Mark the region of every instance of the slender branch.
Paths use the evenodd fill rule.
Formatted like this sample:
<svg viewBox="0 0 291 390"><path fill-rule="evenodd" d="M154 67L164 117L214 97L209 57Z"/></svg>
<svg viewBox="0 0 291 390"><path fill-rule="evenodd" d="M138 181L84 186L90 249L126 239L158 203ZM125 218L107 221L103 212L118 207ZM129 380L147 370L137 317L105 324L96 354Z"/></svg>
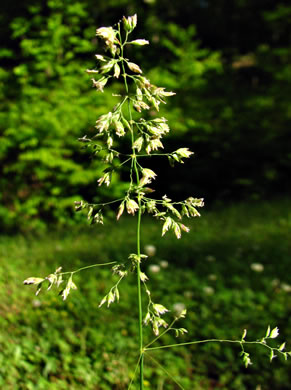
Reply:
<svg viewBox="0 0 291 390"><path fill-rule="evenodd" d="M141 282L140 275L141 273L140 264L138 261L137 266L137 277L138 299L139 321L139 343L141 356L140 365L140 389L143 390L144 386L143 385L143 367L144 359L143 344L142 313L141 287ZM141 200L139 195L138 198L138 203L139 209L138 207L137 226L137 254L139 258L141 252L140 248L141 236L141 217L142 213L141 208ZM136 158L135 151L133 147L133 155L132 160L133 164L133 168L135 172L137 186L139 186L139 175ZM132 146L134 142L133 130L132 133ZM131 119L130 104L129 106L129 114Z"/></svg>
<svg viewBox="0 0 291 390"><path fill-rule="evenodd" d="M211 339L207 339L205 340L200 340L189 342L182 343L172 344L156 347L145 348L145 351L150 350L155 350L169 348L184 346L189 345L199 344L211 342L228 343L240 344L241 346L245 344L256 344L261 345L271 350L275 350L281 352L278 348L273 348L266 344L260 341L247 341L235 340Z"/></svg>
<svg viewBox="0 0 291 390"><path fill-rule="evenodd" d="M159 362L150 355L147 352L146 356L150 358L153 362L165 372L169 378L173 381L178 385L180 389L185 390L183 386L176 380L174 378Z"/></svg>
<svg viewBox="0 0 291 390"><path fill-rule="evenodd" d="M95 267L111 265L112 264L116 264L116 261L112 261L114 262L110 262L101 264L95 264L83 267L80 268L74 271L69 271L58 273L58 275L73 274L74 274L83 270L84 270Z"/></svg>
<svg viewBox="0 0 291 390"><path fill-rule="evenodd" d="M88 206L102 206L102 207L115 203L122 201L125 198L118 198L120 199L115 199L115 200L103 203L88 203Z"/></svg>
<svg viewBox="0 0 291 390"><path fill-rule="evenodd" d="M127 163L127 162L131 160L131 156L123 162L118 166L118 168L122 166Z"/></svg>
<svg viewBox="0 0 291 390"><path fill-rule="evenodd" d="M141 357L140 362L140 389L142 390L143 388L143 366L144 356L143 341L142 316L142 311L141 290L141 285L140 274L141 272L140 268L140 264L138 261L137 266L137 276L138 298L139 320L139 344ZM139 207L138 213L137 232L137 255L140 256L140 237L141 215L141 205L140 198L138 199Z"/></svg>
<svg viewBox="0 0 291 390"><path fill-rule="evenodd" d="M130 382L127 390L130 390L132 384L135 378L137 370L139 366L141 358L141 354L140 354L137 362L135 368L133 376Z"/></svg>
<svg viewBox="0 0 291 390"><path fill-rule="evenodd" d="M173 153L152 153L148 154L139 154L137 155L138 159L140 157L145 157L160 156L168 156L172 154Z"/></svg>
<svg viewBox="0 0 291 390"><path fill-rule="evenodd" d="M121 111L121 109L124 104L127 100L128 98L128 93L127 96L126 94L123 100L123 101L118 104L118 110Z"/></svg>

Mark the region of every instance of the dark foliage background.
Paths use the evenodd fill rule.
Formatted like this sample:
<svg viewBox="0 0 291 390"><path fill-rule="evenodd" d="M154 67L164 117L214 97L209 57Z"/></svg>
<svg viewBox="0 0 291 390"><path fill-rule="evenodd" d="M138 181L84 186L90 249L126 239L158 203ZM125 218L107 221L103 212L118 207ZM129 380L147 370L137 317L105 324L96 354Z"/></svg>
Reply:
<svg viewBox="0 0 291 390"><path fill-rule="evenodd" d="M151 40L150 46L137 49L129 55L144 67L152 81L178 93L164 109L172 130L167 143L168 150L186 145L195 151L195 157L184 166L171 169L166 163L161 164L159 171L158 191L179 198L190 195L204 196L209 204L218 200L259 199L290 192L289 176L291 161L289 134L291 116L290 105L291 58L290 42L291 8L287 1L236 0L232 2L199 0L174 2L149 0L97 1L5 1L1 6L0 25L1 57L0 80L1 109L0 120L0 213L2 230L38 228L52 222L62 224L74 223L76 217L72 212L73 201L82 198L97 200L96 181L100 173L98 162L87 159L76 140L81 136L92 133L95 120L113 105L112 96L115 86L111 85L107 93L99 94L92 90L89 78L84 71L87 67L94 67L94 54L98 52L95 28L102 25L110 25L125 15L138 14L137 36ZM114 196L122 190L117 178L115 190L105 195Z"/></svg>

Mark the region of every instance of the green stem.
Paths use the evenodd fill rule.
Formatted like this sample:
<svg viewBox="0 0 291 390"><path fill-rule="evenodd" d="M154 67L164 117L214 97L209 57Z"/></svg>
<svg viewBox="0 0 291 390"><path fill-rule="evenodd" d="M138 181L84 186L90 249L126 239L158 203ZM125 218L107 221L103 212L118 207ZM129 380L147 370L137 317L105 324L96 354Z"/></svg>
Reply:
<svg viewBox="0 0 291 390"><path fill-rule="evenodd" d="M138 300L139 322L139 337L140 357L141 355L140 362L140 390L143 390L143 364L144 360L143 341L142 316L142 307L141 292L140 267L140 263L138 263L137 266L137 280L138 296ZM140 256L140 238L141 216L141 208L140 199L138 199L139 207L138 213L137 230L137 255Z"/></svg>
<svg viewBox="0 0 291 390"><path fill-rule="evenodd" d="M139 327L139 338L140 360L139 364L140 370L140 390L144 390L143 381L144 374L143 373L144 359L143 340L142 317L142 303L141 294L140 265L138 262L137 267L137 283L138 297ZM137 252L138 258L141 253L140 248L140 244L141 212L141 201L139 196L138 199L138 204L139 206L137 218ZM125 40L121 46L121 54L122 60L121 65L123 73L124 81L126 92L128 95L129 91L127 80L127 76L125 71L123 55L123 48L127 40L128 34L127 32ZM136 176L136 180L138 186L139 183L139 176L136 158L136 154L134 149L133 149L131 169L131 186L132 184L132 172L134 169ZM128 98L128 105L129 117L130 121L132 120L130 102ZM134 140L133 129L131 129L131 141L133 146Z"/></svg>
<svg viewBox="0 0 291 390"><path fill-rule="evenodd" d="M117 261L112 261L114 262L110 262L101 264L95 264L83 267L78 269L74 271L68 271L59 273L59 275L72 274L74 274L83 270L84 270L95 267L111 265L111 264L115 264L116 262Z"/></svg>
<svg viewBox="0 0 291 390"><path fill-rule="evenodd" d="M108 205L116 203L121 201L125 198L121 198L119 199L115 199L115 200L104 203L88 203L88 206L94 206L92 207L96 206L95 207L101 206L104 207Z"/></svg>
<svg viewBox="0 0 291 390"><path fill-rule="evenodd" d="M244 344L256 344L264 346L266 348L270 349L279 350L278 349L270 347L270 346L260 341L247 341L235 340L211 339L208 339L204 340L200 340L189 342L173 344L166 345L162 346L146 348L143 350L147 351L152 350L157 350L167 348L171 348L175 347L191 345L198 344L213 342L225 343L229 343L240 344L241 346Z"/></svg>
<svg viewBox="0 0 291 390"><path fill-rule="evenodd" d="M140 357L141 355L140 362L140 390L143 390L143 379L144 373L143 375L144 357L143 341L142 316L142 310L141 289L141 285L140 272L141 274L140 266L140 262L137 265L137 277L138 299L139 323L139 337ZM138 195L138 207L139 205L137 220L137 254L139 258L141 253L140 247L141 239L141 213L142 215L141 208L142 204L141 203L140 195ZM133 166L135 172L137 187L139 184L139 175L136 157L135 151L133 148L133 154L132 158ZM132 133L132 145L134 141L133 134L133 130Z"/></svg>
<svg viewBox="0 0 291 390"><path fill-rule="evenodd" d="M140 364L141 355L140 355L136 364L135 370L134 371L133 376L130 382L127 390L131 390L130 389L135 378L136 373L138 368Z"/></svg>
<svg viewBox="0 0 291 390"><path fill-rule="evenodd" d="M150 154L140 154L138 155L139 159L141 157L147 157L160 156L158 157L162 156L165 157L163 156L167 156L167 157L171 155L171 153L152 153Z"/></svg>
<svg viewBox="0 0 291 390"><path fill-rule="evenodd" d="M137 265L137 277L138 299L139 323L139 336L140 358L140 390L143 390L143 381L144 373L143 375L144 361L143 335L142 321L143 323L142 314L141 284L140 273L141 273L140 266L140 262ZM138 206L139 206L137 218L137 254L140 258L141 251L140 247L141 241L141 213L142 215L141 206L142 206L140 197L138 194ZM133 166L136 176L136 180L138 186L139 184L139 175L136 158L134 149L133 152ZM133 133L132 136L133 139Z"/></svg>

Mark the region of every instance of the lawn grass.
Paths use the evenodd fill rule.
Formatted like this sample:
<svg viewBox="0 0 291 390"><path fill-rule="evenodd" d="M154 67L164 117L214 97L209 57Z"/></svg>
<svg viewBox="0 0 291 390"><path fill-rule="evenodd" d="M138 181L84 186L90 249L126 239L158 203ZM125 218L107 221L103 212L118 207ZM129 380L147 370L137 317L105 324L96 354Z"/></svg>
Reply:
<svg viewBox="0 0 291 390"><path fill-rule="evenodd" d="M36 297L33 288L21 285L28 276L45 276L61 265L64 271L71 270L94 263L125 260L129 253L135 252L135 219L123 217L117 224L107 220L104 227L90 227L85 224L75 230L49 231L46 235L12 236L0 236L1 281L0 300L0 328L0 389L39 389L60 390L69 388L75 390L126 389L133 373L137 357L137 315L135 278L131 274L122 284L120 302L108 308L97 308L101 300L116 279L107 268L95 268L76 275L75 280L78 287L64 303L54 291L45 292ZM171 310L167 318L170 322L178 305L185 304L189 313L180 325L188 329L188 334L180 339L167 335L160 340L161 344L209 338L239 339L245 327L251 340L264 336L267 326L278 326L280 330L279 340L274 340L275 344L286 341L291 345L291 286L290 261L291 203L287 198L268 202L243 203L226 206L221 204L203 212L202 217L191 222L191 232L178 241L170 234L161 239L161 226L150 219L144 217L142 245L154 245L157 249L156 255L146 260L144 268L150 279L149 285L154 301L163 304ZM239 356L239 348L222 344L206 344L201 346L181 347L169 350L152 352L151 357L146 357L145 387L149 389L174 389L178 388L157 363L162 364L186 390L223 389L288 389L290 381L290 362L275 358L270 366L268 353L260 348L249 348L253 364L246 370ZM150 328L146 334L146 341L152 339Z"/></svg>

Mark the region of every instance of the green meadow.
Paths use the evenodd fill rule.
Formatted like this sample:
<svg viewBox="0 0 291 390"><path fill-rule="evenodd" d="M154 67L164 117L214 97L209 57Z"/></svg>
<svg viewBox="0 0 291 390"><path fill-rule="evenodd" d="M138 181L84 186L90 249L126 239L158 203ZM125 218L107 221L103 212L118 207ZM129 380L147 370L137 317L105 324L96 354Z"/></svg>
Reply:
<svg viewBox="0 0 291 390"><path fill-rule="evenodd" d="M97 267L79 272L74 278L77 288L64 303L53 287L50 291L43 290L35 297L35 286L24 286L22 281L31 276L45 277L61 265L68 272L91 264L125 260L135 247L135 218L123 217L117 224L109 215L102 226L88 226L85 222L77 228L71 228L55 231L52 226L47 233L9 236L0 236L1 271L0 322L0 388L7 390L43 390L81 389L92 390L127 389L134 374L138 356L136 319L137 315L135 273L131 274L120 284L120 302L99 308L100 301L116 280L109 267ZM188 333L178 338L168 333L154 344L158 346L201 339L240 339L244 329L248 331L246 339L255 340L264 337L268 325L279 328L280 334L272 343L276 346L287 340L286 350L290 350L291 336L291 281L290 266L291 244L291 203L287 198L267 202L257 201L226 206L221 203L204 210L201 217L191 221L191 231L178 241L170 233L161 238L161 226L144 216L142 230L142 247L155 253L146 260L144 269L150 280L148 284L153 298L170 309L165 318L169 322L180 309L187 307L187 317L180 320L180 326L187 329ZM288 389L290 385L290 362L278 357L270 363L268 350L259 346L246 346L246 351L250 353L252 364L246 369L241 359L239 346L220 343L209 343L154 351L146 354L145 389L179 389L177 382L185 389L201 390L208 389ZM149 342L155 337L149 328L145 334L145 342ZM138 388L133 379L132 389Z"/></svg>

